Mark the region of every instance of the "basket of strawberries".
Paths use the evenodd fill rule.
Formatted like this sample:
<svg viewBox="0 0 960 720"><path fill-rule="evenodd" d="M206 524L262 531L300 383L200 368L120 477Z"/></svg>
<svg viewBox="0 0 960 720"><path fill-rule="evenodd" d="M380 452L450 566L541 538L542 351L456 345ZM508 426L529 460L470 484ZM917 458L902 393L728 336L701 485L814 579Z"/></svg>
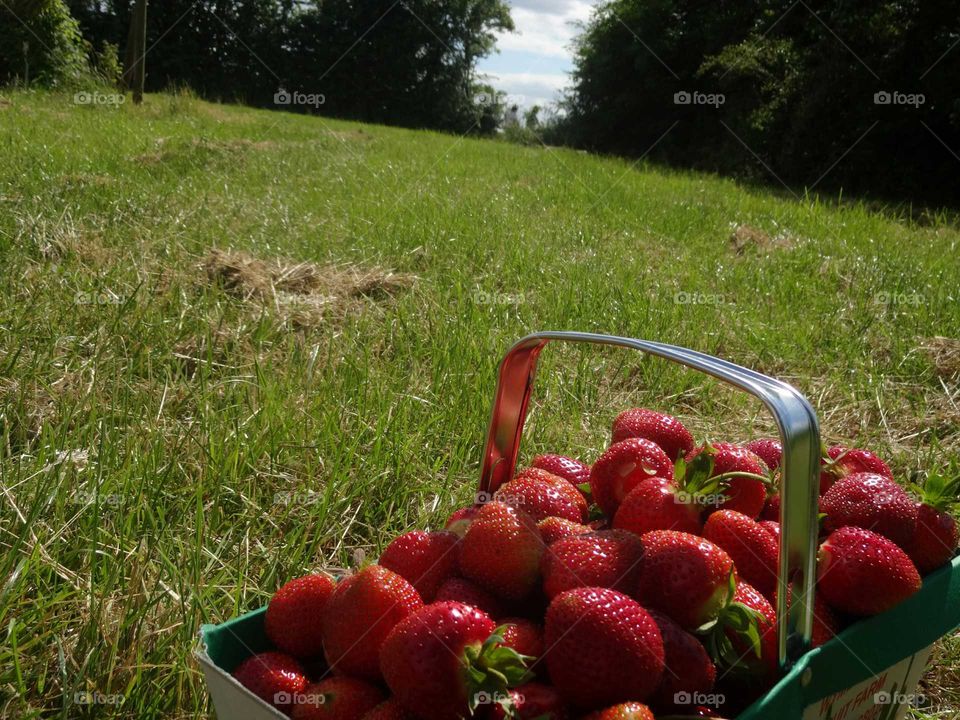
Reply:
<svg viewBox="0 0 960 720"><path fill-rule="evenodd" d="M544 332L521 339L502 360L476 503L455 512L441 531L404 533L388 544L378 562L337 581L322 573L292 579L277 591L267 607L217 626L203 626L200 659L218 717L347 720L569 719L636 720L695 717L859 720L902 717L911 703L934 642L960 625L960 564L957 524L947 510L959 481L931 476L919 501L910 498L881 459L864 448L821 447L816 415L804 397L788 384L709 355L661 343L583 333ZM517 473L517 458L539 355L546 345L557 340L629 347L706 373L759 398L773 415L781 436L740 445L722 442L698 444L679 420L661 412L638 408L623 411L614 422L611 446L590 466L561 455L543 455Z"/></svg>

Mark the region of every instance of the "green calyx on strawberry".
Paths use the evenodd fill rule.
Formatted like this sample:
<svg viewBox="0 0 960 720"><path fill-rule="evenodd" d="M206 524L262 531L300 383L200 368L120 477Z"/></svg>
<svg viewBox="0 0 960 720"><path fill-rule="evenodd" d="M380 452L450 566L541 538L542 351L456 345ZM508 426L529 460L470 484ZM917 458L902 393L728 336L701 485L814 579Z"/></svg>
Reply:
<svg viewBox="0 0 960 720"><path fill-rule="evenodd" d="M489 615L474 607L456 602L435 602L416 611L395 626L384 642L380 657L382 674L394 697L410 712L422 720L457 720L474 711L479 704L502 699L509 706L503 709L512 712L509 688L528 681L533 677L526 667L534 660L505 646L504 627L497 627Z"/></svg>
<svg viewBox="0 0 960 720"><path fill-rule="evenodd" d="M764 636L772 622L766 611L770 604L760 607L751 607L759 602L753 595L757 595L762 600L758 593L744 593L738 590L738 581L732 572L729 577L726 598L716 618L696 629L694 633L702 637L708 653L720 669L726 673L753 674L758 660L765 659ZM749 599L751 604L743 601Z"/></svg>
<svg viewBox="0 0 960 720"><path fill-rule="evenodd" d="M507 690L532 680L535 676L528 669L538 658L521 654L507 645L504 635L508 625L499 625L480 647L468 646L464 649L465 669L468 679L468 705L471 715L475 712L483 696L493 697L509 719L515 716L513 696Z"/></svg>
<svg viewBox="0 0 960 720"><path fill-rule="evenodd" d="M920 572L925 575L950 561L957 549L959 531L955 514L960 502L960 475L955 464L950 467L948 474L933 473L929 475L923 485L911 484L910 489L919 497L917 520L913 534L905 549Z"/></svg>

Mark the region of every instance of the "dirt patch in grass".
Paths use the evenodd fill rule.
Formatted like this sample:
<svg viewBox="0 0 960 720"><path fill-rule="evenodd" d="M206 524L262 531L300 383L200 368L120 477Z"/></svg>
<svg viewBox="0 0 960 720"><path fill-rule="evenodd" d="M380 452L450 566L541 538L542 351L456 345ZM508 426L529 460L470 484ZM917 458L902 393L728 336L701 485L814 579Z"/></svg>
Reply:
<svg viewBox="0 0 960 720"><path fill-rule="evenodd" d="M37 382L23 383L15 379L0 379L0 437L5 436L8 442L6 447L0 447L0 452L14 453L22 451L39 438L47 425L64 421L63 410L77 404L89 390L89 383L78 372L68 372L48 385Z"/></svg>
<svg viewBox="0 0 960 720"><path fill-rule="evenodd" d="M415 280L414 276L373 267L350 265L320 265L310 262L298 262L284 258L260 259L247 253L212 249L202 263L207 280L242 300L272 309L298 327L311 327L321 324L327 319L363 309L369 305L388 302L411 287Z"/></svg>
<svg viewBox="0 0 960 720"><path fill-rule="evenodd" d="M772 236L764 230L751 225L735 223L731 225L729 241L732 250L738 255L742 255L752 250L766 251L780 249L790 249L794 244L792 239L782 233Z"/></svg>

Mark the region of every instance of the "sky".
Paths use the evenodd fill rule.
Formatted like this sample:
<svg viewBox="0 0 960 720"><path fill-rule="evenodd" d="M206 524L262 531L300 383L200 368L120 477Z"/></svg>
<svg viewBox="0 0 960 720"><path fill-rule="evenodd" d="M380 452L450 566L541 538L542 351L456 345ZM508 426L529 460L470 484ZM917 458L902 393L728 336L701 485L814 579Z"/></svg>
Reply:
<svg viewBox="0 0 960 720"><path fill-rule="evenodd" d="M592 8L600 0L510 0L511 12L516 29L513 33L498 34L497 53L493 53L478 64L479 71L488 76L488 80L495 88L508 94L508 103L529 107L535 104L544 104L557 100L561 89L569 84L569 72L572 68L571 41L578 32L573 23L588 20Z"/></svg>

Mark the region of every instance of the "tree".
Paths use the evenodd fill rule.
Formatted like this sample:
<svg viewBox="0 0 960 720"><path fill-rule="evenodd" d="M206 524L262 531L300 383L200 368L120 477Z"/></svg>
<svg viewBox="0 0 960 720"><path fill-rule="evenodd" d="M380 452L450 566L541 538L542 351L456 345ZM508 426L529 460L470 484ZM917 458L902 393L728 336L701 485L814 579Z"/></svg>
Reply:
<svg viewBox="0 0 960 720"><path fill-rule="evenodd" d="M87 70L86 49L77 23L61 0L19 0L15 2L9 1L0 5L0 83L33 81L52 86L71 84L83 77Z"/></svg>

